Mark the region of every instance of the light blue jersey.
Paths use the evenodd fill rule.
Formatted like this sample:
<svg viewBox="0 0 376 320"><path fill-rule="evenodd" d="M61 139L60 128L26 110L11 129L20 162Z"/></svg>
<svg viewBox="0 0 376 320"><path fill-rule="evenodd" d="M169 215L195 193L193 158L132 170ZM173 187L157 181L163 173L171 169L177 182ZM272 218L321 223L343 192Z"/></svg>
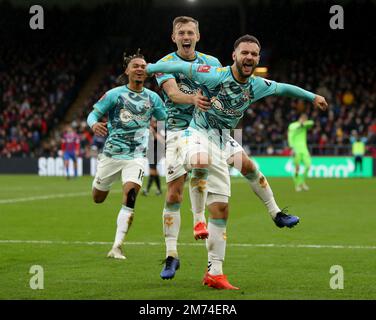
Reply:
<svg viewBox="0 0 376 320"><path fill-rule="evenodd" d="M195 107L192 105L180 104L176 104L171 101L165 92L163 93L166 104L168 117L167 120L167 130L176 131L183 130L187 128L192 119L192 117ZM156 77L158 83L161 87L164 82L170 79L175 79L180 90L181 91L186 94L195 94L200 87L200 84L192 80L182 73L175 72L170 74L158 73ZM193 63L204 64L214 66L222 66L217 58L195 51L195 59L191 60L186 60L182 58L175 52L165 56L158 62L177 61L183 61Z"/></svg>
<svg viewBox="0 0 376 320"><path fill-rule="evenodd" d="M147 65L147 73L163 72L167 73L180 72L184 74L202 88L205 95L210 98L211 103L211 107L206 113L195 108L190 127L200 130L211 131L215 131L209 135L215 135L225 129L234 129L243 116L246 109L253 103L263 98L271 95L286 96L304 99L312 102L315 98L315 94L293 85L268 80L261 77L253 76L249 77L246 83L241 83L236 80L231 70L231 66L223 67L213 67L209 65L193 64L182 62L161 62L154 64Z"/></svg>
<svg viewBox="0 0 376 320"><path fill-rule="evenodd" d="M145 88L140 92L133 91L124 85L117 87L106 92L98 102L93 106L94 110L89 114L87 122L91 128L103 115L108 114L108 121L107 126L108 130L108 134L103 151L106 156L118 159L132 159L145 157L148 144L150 120L153 115L157 120L164 120L167 116L164 103L157 93Z"/></svg>
<svg viewBox="0 0 376 320"><path fill-rule="evenodd" d="M204 94L209 97L211 103L211 107L206 113L199 110L195 110L192 122L191 127L198 129L234 129L242 117L245 111L251 104L267 96L275 94L278 83L259 77L251 76L246 83L241 83L236 80L233 75L230 66L221 68L215 68L204 65L198 65L194 64L191 69L191 78L204 85Z"/></svg>

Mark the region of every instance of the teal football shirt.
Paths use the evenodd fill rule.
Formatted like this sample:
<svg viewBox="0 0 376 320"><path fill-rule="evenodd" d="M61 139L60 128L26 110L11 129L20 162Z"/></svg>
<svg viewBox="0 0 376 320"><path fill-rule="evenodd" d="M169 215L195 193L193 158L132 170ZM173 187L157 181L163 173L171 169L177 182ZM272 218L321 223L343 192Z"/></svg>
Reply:
<svg viewBox="0 0 376 320"><path fill-rule="evenodd" d="M94 110L88 115L88 123L91 127L99 118L108 113L108 121L107 126L108 130L108 134L103 151L106 156L118 159L132 159L145 157L148 144L150 120L153 115L157 120L165 120L167 116L164 103L157 93L145 88L140 92L133 91L126 86L120 86L106 92L98 102L93 106Z"/></svg>
<svg viewBox="0 0 376 320"><path fill-rule="evenodd" d="M192 119L193 113L195 109L194 105L176 104L171 101L165 92L163 92L164 98L166 105L168 117L166 126L167 130L176 131L183 130L187 128ZM195 94L200 87L200 84L183 74L183 73L176 72L174 73L160 73L156 74L156 80L161 87L164 82L170 79L175 79L179 88L183 93L190 94ZM175 52L167 55L163 58L159 60L159 62L178 61L182 61L192 63L205 64L213 66L221 66L221 65L218 59L209 55L195 51L195 59L191 60L187 60L181 57Z"/></svg>

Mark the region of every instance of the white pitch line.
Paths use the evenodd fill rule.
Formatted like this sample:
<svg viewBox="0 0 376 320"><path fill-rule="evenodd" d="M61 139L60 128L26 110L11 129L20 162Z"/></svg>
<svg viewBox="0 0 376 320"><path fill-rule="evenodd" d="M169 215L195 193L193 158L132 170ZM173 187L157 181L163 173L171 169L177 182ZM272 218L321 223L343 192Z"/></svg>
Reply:
<svg viewBox="0 0 376 320"><path fill-rule="evenodd" d="M0 204L5 204L23 202L41 200L53 199L57 198L74 197L88 196L91 194L88 192L77 192L73 193L69 193L55 194L39 196L27 197L22 198L4 199L0 200Z"/></svg>
<svg viewBox="0 0 376 320"><path fill-rule="evenodd" d="M227 246L234 247L246 247L279 248L298 248L329 249L361 249L376 250L376 246L347 245L333 245L299 244L257 244L243 243L245 244L237 243L227 243ZM0 240L0 244L40 244L63 245L111 245L114 243L112 242L86 241L65 241L43 240ZM148 246L162 246L165 244L162 242L126 242L125 245ZM206 243L179 243L180 246L204 246Z"/></svg>
<svg viewBox="0 0 376 320"><path fill-rule="evenodd" d="M91 193L86 191L86 192L65 193L47 195L28 197L20 198L4 199L0 199L0 204L9 204L21 202L33 201L44 200L60 198L73 197L91 196ZM120 193L123 191L119 190L113 190L115 191L111 191L111 193Z"/></svg>
<svg viewBox="0 0 376 320"><path fill-rule="evenodd" d="M0 204L9 204L23 202L33 201L44 200L60 198L73 197L77 197L88 196L92 194L89 192L76 192L74 193L64 193L47 195L37 196L18 198L4 199L0 199ZM238 179L231 181L232 184L236 184L240 182L243 182L243 180ZM119 193L123 191L116 189L118 190L112 190L111 193Z"/></svg>

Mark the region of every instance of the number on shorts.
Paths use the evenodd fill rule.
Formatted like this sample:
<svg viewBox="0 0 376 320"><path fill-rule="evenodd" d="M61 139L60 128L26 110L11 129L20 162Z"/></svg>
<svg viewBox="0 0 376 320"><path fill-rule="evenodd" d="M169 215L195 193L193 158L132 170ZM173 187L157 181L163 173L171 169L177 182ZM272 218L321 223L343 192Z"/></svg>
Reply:
<svg viewBox="0 0 376 320"><path fill-rule="evenodd" d="M138 178L139 180L143 180L144 175L144 171L141 169L139 169L139 173Z"/></svg>

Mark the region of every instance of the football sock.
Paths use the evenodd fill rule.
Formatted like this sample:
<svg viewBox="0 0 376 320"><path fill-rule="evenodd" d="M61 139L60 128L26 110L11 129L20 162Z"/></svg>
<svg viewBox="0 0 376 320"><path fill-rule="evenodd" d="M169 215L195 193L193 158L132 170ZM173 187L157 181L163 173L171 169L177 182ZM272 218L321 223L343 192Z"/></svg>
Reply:
<svg viewBox="0 0 376 320"><path fill-rule="evenodd" d="M194 225L199 222L203 222L206 223L205 214L205 205L207 197L207 186L208 168L193 168L189 186L189 190L191 202L192 210L194 218Z"/></svg>
<svg viewBox="0 0 376 320"><path fill-rule="evenodd" d="M177 249L177 243L180 227L181 220L180 211L180 203L166 203L163 212L163 228L165 240L166 248L166 257L171 256L176 257L178 256Z"/></svg>
<svg viewBox="0 0 376 320"><path fill-rule="evenodd" d="M226 244L226 219L217 219L209 218L208 227L209 236L206 242L206 246L208 253L208 272L212 275L219 275L223 274L222 266L224 261L225 256Z"/></svg>
<svg viewBox="0 0 376 320"><path fill-rule="evenodd" d="M128 207L124 205L122 205L122 207L118 215L117 222L117 227L114 244L113 247L120 247L123 243L125 236L127 233L132 223L134 215L134 209Z"/></svg>
<svg viewBox="0 0 376 320"><path fill-rule="evenodd" d="M255 193L264 203L268 211L272 218L275 218L276 214L281 211L277 205L272 191L270 186L267 180L263 174L257 169L253 172L248 173L245 177L250 183L252 189Z"/></svg>

